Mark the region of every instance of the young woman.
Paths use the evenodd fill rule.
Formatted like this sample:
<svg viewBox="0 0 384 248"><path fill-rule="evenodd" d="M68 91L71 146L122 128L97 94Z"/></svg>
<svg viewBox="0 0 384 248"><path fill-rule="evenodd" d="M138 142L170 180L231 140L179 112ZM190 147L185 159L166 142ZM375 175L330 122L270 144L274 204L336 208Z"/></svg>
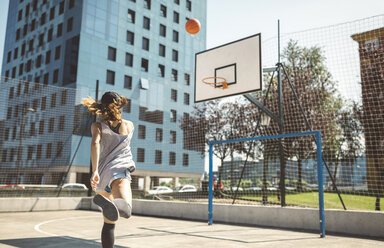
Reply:
<svg viewBox="0 0 384 248"><path fill-rule="evenodd" d="M122 119L120 109L127 103L127 99L115 92L107 92L101 97L101 102L97 102L91 98L83 99L82 104L88 108L88 111L99 116L100 121L93 123L91 127L92 136L91 151L92 171L91 186L96 193L93 202L102 208L104 219L104 223L101 234L102 245L104 248L114 247L114 233L115 223L119 217L129 218L131 216L132 202L132 196L130 184L131 180L130 174L135 170L135 164L133 160L130 145L134 128L133 123Z"/></svg>

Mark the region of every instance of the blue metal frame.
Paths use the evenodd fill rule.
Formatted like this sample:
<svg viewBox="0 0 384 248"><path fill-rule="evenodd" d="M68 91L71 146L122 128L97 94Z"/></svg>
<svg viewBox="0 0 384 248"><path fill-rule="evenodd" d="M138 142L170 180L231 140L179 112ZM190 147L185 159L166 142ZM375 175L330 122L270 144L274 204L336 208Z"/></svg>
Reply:
<svg viewBox="0 0 384 248"><path fill-rule="evenodd" d="M216 144L229 143L249 141L259 140L278 139L283 138L303 136L314 135L316 139L317 149L317 165L318 181L319 203L319 211L320 233L320 237L325 237L325 226L324 203L323 178L322 158L321 131L307 131L309 132L295 133L285 134L268 136L252 137L239 139L212 141L209 142L209 191L208 214L208 224L212 226L213 220L213 145Z"/></svg>

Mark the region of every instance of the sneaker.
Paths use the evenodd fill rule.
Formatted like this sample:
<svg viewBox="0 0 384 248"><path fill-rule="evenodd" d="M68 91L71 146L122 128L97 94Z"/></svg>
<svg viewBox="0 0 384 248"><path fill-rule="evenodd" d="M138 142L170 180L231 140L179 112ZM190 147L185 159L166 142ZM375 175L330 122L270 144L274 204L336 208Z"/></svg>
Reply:
<svg viewBox="0 0 384 248"><path fill-rule="evenodd" d="M102 212L104 217L110 221L117 221L119 217L119 212L116 206L112 201L105 197L100 194L97 194L93 199L93 201L94 203L102 208Z"/></svg>

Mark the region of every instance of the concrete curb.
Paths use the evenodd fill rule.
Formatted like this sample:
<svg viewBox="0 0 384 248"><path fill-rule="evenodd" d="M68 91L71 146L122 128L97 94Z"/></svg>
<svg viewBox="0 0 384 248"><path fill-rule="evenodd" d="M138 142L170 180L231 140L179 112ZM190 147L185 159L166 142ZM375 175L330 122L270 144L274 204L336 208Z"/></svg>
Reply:
<svg viewBox="0 0 384 248"><path fill-rule="evenodd" d="M319 214L318 209L304 208L284 208L273 206L264 207L260 206L219 204L214 204L213 209L213 221L222 223L250 225L292 229L300 229L310 231L319 231ZM361 211L325 210L325 220L326 232L331 232L349 235L367 236L378 238L384 238L384 212L366 211ZM92 197L61 197L59 198L47 197L45 198L0 198L0 212L24 212L37 211L70 210L82 209L83 210L101 210L92 201ZM133 200L133 214L161 217L167 217L192 220L207 221L208 213L208 203L193 203L165 201L143 200Z"/></svg>

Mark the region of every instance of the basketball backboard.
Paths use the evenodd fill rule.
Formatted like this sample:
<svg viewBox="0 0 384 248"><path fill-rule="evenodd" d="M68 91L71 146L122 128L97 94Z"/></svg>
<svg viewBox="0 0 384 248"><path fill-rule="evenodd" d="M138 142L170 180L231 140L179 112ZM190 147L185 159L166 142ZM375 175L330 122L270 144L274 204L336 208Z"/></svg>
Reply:
<svg viewBox="0 0 384 248"><path fill-rule="evenodd" d="M257 34L252 36L248 37L210 49L200 52L195 55L195 103L214 99L224 97L248 93L254 91L262 90L261 46L261 34ZM228 88L224 89L218 84L208 84L203 82L203 79L213 77L225 78Z"/></svg>

